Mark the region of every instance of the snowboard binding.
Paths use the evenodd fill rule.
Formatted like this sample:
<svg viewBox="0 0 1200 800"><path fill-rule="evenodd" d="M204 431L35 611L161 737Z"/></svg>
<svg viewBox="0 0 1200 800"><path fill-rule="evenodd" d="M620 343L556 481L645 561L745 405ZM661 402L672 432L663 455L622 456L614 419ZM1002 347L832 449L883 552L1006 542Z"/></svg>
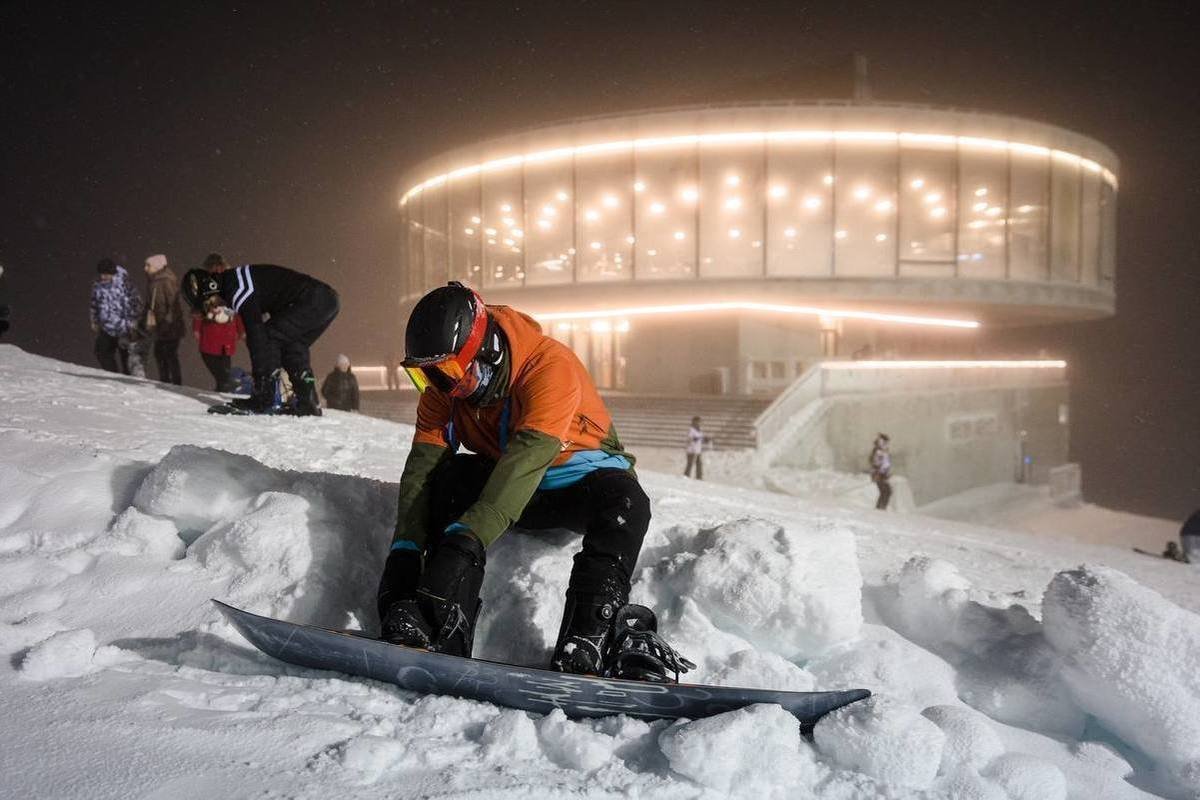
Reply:
<svg viewBox="0 0 1200 800"><path fill-rule="evenodd" d="M617 611L611 641L605 661L605 673L609 677L660 683L678 683L682 673L695 669L696 665L673 649L657 632L657 620L653 611L643 605L627 604ZM673 677L668 677L668 672L673 673Z"/></svg>

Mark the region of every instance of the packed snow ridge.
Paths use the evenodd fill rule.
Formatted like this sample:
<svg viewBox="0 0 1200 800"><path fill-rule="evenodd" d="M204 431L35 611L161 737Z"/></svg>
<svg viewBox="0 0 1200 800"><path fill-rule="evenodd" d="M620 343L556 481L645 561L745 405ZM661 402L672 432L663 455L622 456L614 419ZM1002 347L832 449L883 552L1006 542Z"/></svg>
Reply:
<svg viewBox="0 0 1200 800"><path fill-rule="evenodd" d="M332 627L375 627L374 590L393 524L396 488L412 429L336 412L311 420L212 420L204 417L205 393L179 393L0 348L0 557L0 685L6 713L0 724L0 797L252 796L542 796L785 797L1119 798L1200 796L1200 617L1129 575L1141 557L1097 547L1037 552L1034 538L948 522L809 504L790 497L642 472L655 515L636 573L634 599L658 609L664 636L698 665L692 682L798 690L869 688L875 696L825 716L810 737L778 706L762 705L699 720L649 722L625 717L573 722L559 712L537 715L284 665L249 647L206 600L213 596L259 614ZM549 659L577 535L512 531L490 551L476 655L541 666ZM1188 567L1172 564L1161 585L1175 595Z"/></svg>

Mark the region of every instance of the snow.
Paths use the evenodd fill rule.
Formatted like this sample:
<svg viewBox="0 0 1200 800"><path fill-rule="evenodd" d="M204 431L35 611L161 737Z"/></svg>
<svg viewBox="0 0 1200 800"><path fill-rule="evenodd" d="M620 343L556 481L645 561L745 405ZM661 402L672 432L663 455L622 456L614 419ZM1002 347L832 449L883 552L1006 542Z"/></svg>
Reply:
<svg viewBox="0 0 1200 800"><path fill-rule="evenodd" d="M655 512L635 578L634 598L659 610L663 634L699 667L689 678L710 683L803 690L869 687L876 696L828 715L809 737L778 706L760 705L700 720L652 723L621 717L574 722L557 712L542 716L281 664L250 648L207 602L214 596L259 613L330 626L374 626L373 594L386 549L411 428L334 411L319 419L207 417L213 394L103 373L0 347L0 642L8 657L0 661L0 797L527 797L566 796L905 798L1186 798L1200 794L1199 571L1072 535L1079 519L1111 519L1103 508L1053 509L1054 524L1035 532L997 527L997 521L876 512L836 476L748 471L734 487L638 468ZM552 645L577 535L514 531L491 549L476 653L485 657L543 665ZM1131 535L1162 535L1162 521L1121 516Z"/></svg>

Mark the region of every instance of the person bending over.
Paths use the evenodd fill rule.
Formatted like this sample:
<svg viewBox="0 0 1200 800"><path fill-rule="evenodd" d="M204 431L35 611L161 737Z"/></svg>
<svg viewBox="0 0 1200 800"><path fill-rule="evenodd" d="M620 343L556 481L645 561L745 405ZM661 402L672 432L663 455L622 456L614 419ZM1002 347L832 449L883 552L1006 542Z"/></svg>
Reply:
<svg viewBox="0 0 1200 800"><path fill-rule="evenodd" d="M184 294L191 307L203 315L222 307L241 315L252 365L253 393L248 399L233 399L232 406L253 413L271 413L275 408L277 369L286 371L296 395L296 414L321 416L316 383L311 367L309 349L335 318L339 309L338 295L330 286L305 274L281 266L256 264L245 265L215 273L202 269L189 270L184 279Z"/></svg>

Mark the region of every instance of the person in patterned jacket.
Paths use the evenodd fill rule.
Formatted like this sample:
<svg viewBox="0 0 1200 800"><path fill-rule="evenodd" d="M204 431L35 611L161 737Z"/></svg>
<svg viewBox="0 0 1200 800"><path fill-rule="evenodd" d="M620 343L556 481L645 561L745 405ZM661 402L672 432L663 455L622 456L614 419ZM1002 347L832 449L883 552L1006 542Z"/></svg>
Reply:
<svg viewBox="0 0 1200 800"><path fill-rule="evenodd" d="M127 271L109 258L103 258L97 264L98 276L92 287L90 310L91 329L96 335L94 352L102 368L111 372L134 373L130 360L131 337L138 337L137 325L142 311L142 301ZM121 362L118 367L118 354Z"/></svg>

